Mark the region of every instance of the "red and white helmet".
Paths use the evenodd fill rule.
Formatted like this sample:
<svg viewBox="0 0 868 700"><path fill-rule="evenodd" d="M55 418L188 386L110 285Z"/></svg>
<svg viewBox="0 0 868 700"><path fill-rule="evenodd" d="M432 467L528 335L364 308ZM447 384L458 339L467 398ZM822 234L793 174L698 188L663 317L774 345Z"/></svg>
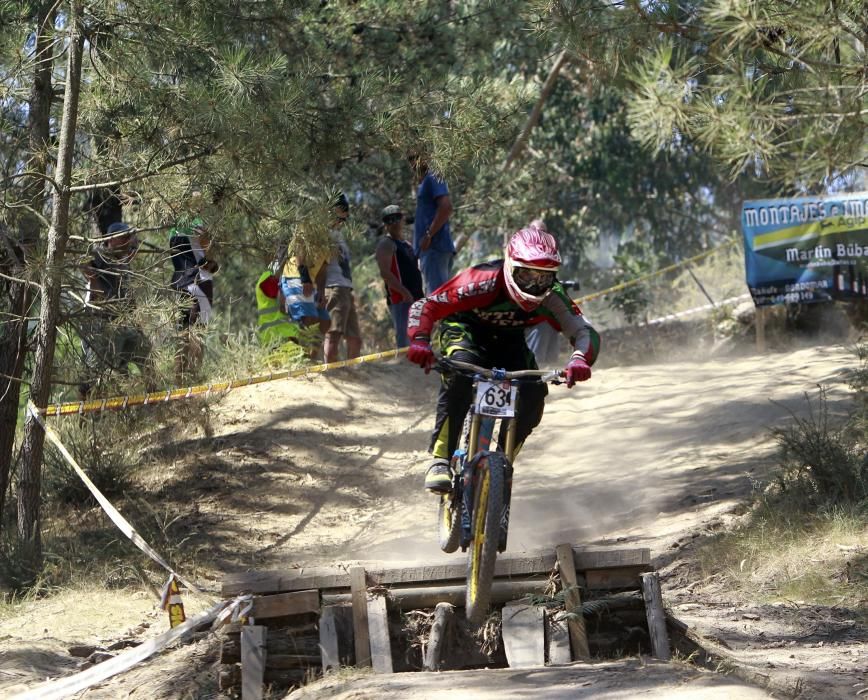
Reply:
<svg viewBox="0 0 868 700"><path fill-rule="evenodd" d="M525 311L532 311L540 305L549 292L555 280L555 275L561 263L556 240L545 229L544 224L540 221L535 221L513 234L506 248L504 274L507 290L511 299Z"/></svg>

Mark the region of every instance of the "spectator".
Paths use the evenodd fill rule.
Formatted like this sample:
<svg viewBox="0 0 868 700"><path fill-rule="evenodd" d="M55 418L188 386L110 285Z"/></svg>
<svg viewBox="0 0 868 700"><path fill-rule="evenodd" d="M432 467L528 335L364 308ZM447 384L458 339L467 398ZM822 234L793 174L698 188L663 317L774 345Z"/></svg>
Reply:
<svg viewBox="0 0 868 700"><path fill-rule="evenodd" d="M330 234L333 245L333 251L325 269L325 285L326 307L331 319L331 325L325 339L325 362L334 362L338 360L341 340L346 338L346 359L359 357L361 349L361 337L359 323L354 298L349 248L340 228L347 220L349 204L345 195L341 193L336 199L330 211L332 217Z"/></svg>
<svg viewBox="0 0 868 700"><path fill-rule="evenodd" d="M449 219L453 211L453 207L446 182L429 171L427 162L424 158L414 155L409 159L415 170L416 177L419 182L414 225L413 249L419 260L425 284L425 294L430 295L451 277L452 262L456 251L451 235Z"/></svg>
<svg viewBox="0 0 868 700"><path fill-rule="evenodd" d="M87 281L85 300L86 314L81 330L82 345L87 375L79 387L80 399L85 400L94 384L105 370L114 370L128 375L130 362L135 364L143 374L149 389L153 388L153 370L150 357L151 345L143 331L127 318L133 307L129 286L131 273L130 264L140 245L134 231L125 222L117 222L108 226L105 238L91 248L91 258L80 267Z"/></svg>
<svg viewBox="0 0 868 700"><path fill-rule="evenodd" d="M299 251L294 251L291 242L285 249L283 266L277 265L281 268L280 289L280 303L292 320L304 329L317 325L321 334L325 336L330 326L330 318L326 309L325 290L326 268L327 258L323 256L310 263L314 256L303 254ZM307 352L312 359L316 359L320 354L322 343L319 339Z"/></svg>
<svg viewBox="0 0 868 700"><path fill-rule="evenodd" d="M399 206L391 204L382 210L384 233L377 244L375 255L380 272L385 284L386 299L394 325L397 348L408 347L407 323L410 306L415 301L423 297L422 278L418 268L418 261L410 244L405 241L403 236L404 216Z"/></svg>
<svg viewBox="0 0 868 700"><path fill-rule="evenodd" d="M257 281L255 290L258 317L257 334L261 345L267 348L278 349L290 342L297 343L300 328L284 313L279 301L279 280L270 267L261 273Z"/></svg>
<svg viewBox="0 0 868 700"><path fill-rule="evenodd" d="M170 285L180 296L180 316L178 322L180 341L175 358L175 376L177 384L181 384L186 373L197 371L202 361L203 346L194 329L195 325L206 326L212 317L214 292L213 276L220 267L209 255L211 248L211 237L201 218L196 217L190 220L181 222L170 230L169 245L174 269Z"/></svg>

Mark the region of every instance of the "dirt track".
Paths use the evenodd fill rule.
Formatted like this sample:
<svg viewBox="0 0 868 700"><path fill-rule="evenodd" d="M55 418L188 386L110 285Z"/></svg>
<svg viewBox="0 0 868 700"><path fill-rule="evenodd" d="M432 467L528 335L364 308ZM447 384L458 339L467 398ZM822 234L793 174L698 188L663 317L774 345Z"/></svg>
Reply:
<svg viewBox="0 0 868 700"><path fill-rule="evenodd" d="M153 457L173 465L168 475L163 467L150 476L163 484L163 496L187 514L182 522L192 536L186 546L206 548L217 579L222 571L285 567L303 563L360 560L428 560L440 557L433 531L435 502L420 489L437 380L402 361L334 372L311 380L279 382L236 391L213 411L214 438L194 437L162 447ZM598 369L591 381L571 391L553 387L542 424L529 440L516 468L510 552L565 543L650 546L662 565L671 558L670 545L696 527L737 507L768 469L773 445L767 430L806 410L805 392L814 393L817 384L830 385L830 408L843 411L847 389L844 369L855 361L843 348L821 347L765 356ZM61 623L42 633L37 609L28 611L35 624L23 631L21 618L0 623L0 661L20 684L49 672L44 666L31 673L22 641L62 648L73 642L93 642L98 634L64 629ZM125 680L112 682L92 697L111 697L112 688L151 687L150 697L175 697L156 690L166 684L167 669L157 660ZM141 621L140 604L113 621L118 632ZM530 675L542 684L525 689L536 697L545 693L545 675ZM100 637L111 638L109 631L100 627Z"/></svg>

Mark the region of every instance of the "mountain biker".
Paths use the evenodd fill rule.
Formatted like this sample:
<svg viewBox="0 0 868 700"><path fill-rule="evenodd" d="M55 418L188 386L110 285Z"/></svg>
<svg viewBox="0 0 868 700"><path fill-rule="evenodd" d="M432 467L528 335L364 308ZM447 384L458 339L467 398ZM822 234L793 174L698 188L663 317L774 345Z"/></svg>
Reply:
<svg viewBox="0 0 868 700"><path fill-rule="evenodd" d="M599 336L555 277L561 261L556 241L539 220L513 234L507 246L504 259L491 261L468 268L448 281L428 296L415 302L411 308L408 324L409 338L408 359L429 371L435 361L430 339L435 322L440 322L438 332L441 351L444 357L487 367L498 367L511 371L536 368L536 362L524 339L524 328L546 322L569 338L575 348L564 370L568 387L588 379L599 349ZM425 488L434 493L449 492L452 480L448 461L456 448L464 419L472 400L472 378L457 373L443 377L437 404L437 416L429 450L434 458L426 473ZM522 409L516 419L516 443L519 448L541 419L548 387L544 384L527 382L518 389Z"/></svg>

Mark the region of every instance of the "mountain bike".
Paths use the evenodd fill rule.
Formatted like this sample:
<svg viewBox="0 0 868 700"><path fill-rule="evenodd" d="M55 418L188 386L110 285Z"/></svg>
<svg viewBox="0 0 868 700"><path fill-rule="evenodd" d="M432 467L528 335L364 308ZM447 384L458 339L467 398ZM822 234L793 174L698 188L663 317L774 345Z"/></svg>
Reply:
<svg viewBox="0 0 868 700"><path fill-rule="evenodd" d="M466 617L473 624L481 623L488 611L497 554L506 550L508 532L514 458L516 445L516 416L519 410L518 387L523 382L539 382L562 383L560 370L521 370L509 372L501 369L491 369L464 362L442 358L434 366L441 374L460 373L473 379L473 401L464 422L459 446L451 458L452 490L441 496L438 511L438 532L440 548L445 552L468 551L466 602ZM492 449L492 440L499 421L500 425L496 448Z"/></svg>

